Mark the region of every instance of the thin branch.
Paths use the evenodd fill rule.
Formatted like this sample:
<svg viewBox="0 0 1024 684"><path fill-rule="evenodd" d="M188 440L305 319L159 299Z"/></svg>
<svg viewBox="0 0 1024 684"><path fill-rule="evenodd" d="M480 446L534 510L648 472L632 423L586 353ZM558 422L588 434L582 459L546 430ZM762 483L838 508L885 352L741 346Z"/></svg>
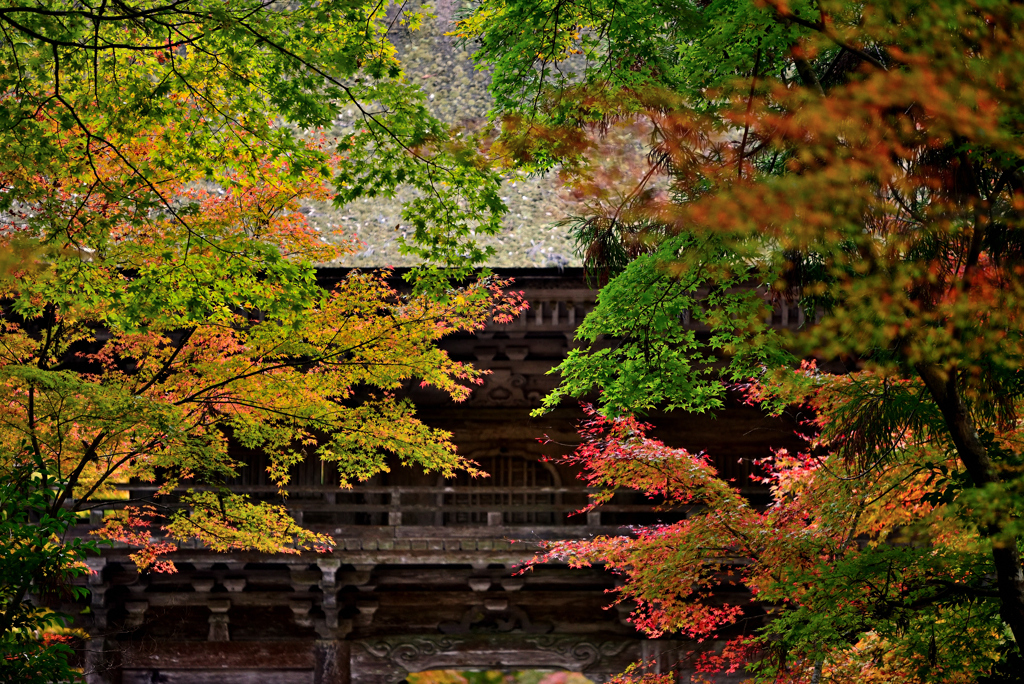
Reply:
<svg viewBox="0 0 1024 684"><path fill-rule="evenodd" d="M746 145L748 137L750 124L750 119L756 87L761 56L761 47L757 48L750 89L746 109L746 117L744 123L744 128L742 138L740 144L737 165L737 176L738 180L742 180L742 171Z"/></svg>

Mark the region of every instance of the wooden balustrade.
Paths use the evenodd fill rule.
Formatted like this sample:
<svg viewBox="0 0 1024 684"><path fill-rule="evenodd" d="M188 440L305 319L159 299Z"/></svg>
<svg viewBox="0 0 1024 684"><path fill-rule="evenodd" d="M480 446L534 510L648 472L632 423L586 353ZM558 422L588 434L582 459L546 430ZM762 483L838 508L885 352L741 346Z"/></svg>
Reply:
<svg viewBox="0 0 1024 684"><path fill-rule="evenodd" d="M283 503L298 521L307 526L350 527L567 527L606 525L643 524L658 520L675 520L685 516L682 510L659 510L656 503L631 490L618 491L610 502L588 511L583 511L595 489L579 487L423 486L358 486L348 489L326 486L288 488L288 498L282 498L276 487L261 485L231 485L231 492L250 494L253 499ZM125 485L129 499L107 501L107 509L118 509L132 502L151 500L157 491L153 485ZM174 494L160 498L161 505L174 507ZM90 525L99 524L99 514L90 517Z"/></svg>

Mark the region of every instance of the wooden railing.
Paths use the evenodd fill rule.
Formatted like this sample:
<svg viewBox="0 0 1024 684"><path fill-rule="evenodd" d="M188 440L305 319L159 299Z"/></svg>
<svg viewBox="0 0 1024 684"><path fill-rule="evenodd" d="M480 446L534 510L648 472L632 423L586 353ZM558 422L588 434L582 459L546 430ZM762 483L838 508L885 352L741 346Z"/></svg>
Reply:
<svg viewBox="0 0 1024 684"><path fill-rule="evenodd" d="M299 523L312 527L535 527L570 527L651 523L656 519L678 519L683 514L674 511L657 512L655 504L637 492L626 490L617 493L610 502L592 510L584 511L594 490L580 487L400 486L357 486L347 490L328 486L288 488L288 498L282 498L275 486L230 486L232 492L249 494L253 499L283 503ZM151 485L130 485L126 487L131 502L152 500L157 489ZM158 501L165 506L174 506L174 495L161 497ZM110 509L123 507L127 501L109 501ZM98 523L103 510L96 509L93 522Z"/></svg>

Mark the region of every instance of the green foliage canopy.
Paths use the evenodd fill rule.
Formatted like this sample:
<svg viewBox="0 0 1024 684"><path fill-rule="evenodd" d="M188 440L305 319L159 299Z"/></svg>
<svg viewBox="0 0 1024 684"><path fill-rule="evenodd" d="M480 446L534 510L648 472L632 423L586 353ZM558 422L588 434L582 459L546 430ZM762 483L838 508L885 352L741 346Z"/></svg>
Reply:
<svg viewBox="0 0 1024 684"><path fill-rule="evenodd" d="M17 678L62 679L69 675L66 647L38 639L61 620L25 601L30 586L45 576L59 595L84 570L79 562L87 547L64 538L74 518L133 478L158 482L163 500L126 502L128 509L107 521L106 534L136 546L138 565L169 569L159 558L179 540L197 537L213 549L251 548L285 552L330 546L330 540L295 525L282 506L234 495L223 485L238 469L228 441L271 453L271 476L285 495L292 464L310 456L335 463L346 482L386 469L386 453L399 453L401 462L443 472L464 466L445 433L424 426L394 391L415 378L461 399L479 374L436 349L436 340L455 330L475 329L491 314L506 315L495 281L454 289L436 271L428 281L436 297L400 296L382 275L354 274L329 291L316 284L314 264L333 261L344 249L330 245L305 221L300 204L311 200L347 202L411 186L416 192L403 217L416 229L406 248L430 264L467 268L485 256L468 235L497 230L504 209L497 191L499 176L483 163L469 136L456 136L427 112L422 91L406 82L387 32L396 22L418 24L424 13L393 12L375 2L218 0L116 2L55 0L0 7L0 278L0 480L4 485L0 544L4 551L0 636L6 665L25 663ZM339 140L331 129L347 109L358 111L358 125Z"/></svg>
<svg viewBox="0 0 1024 684"><path fill-rule="evenodd" d="M393 192L400 184L414 187L418 196L404 211L416 234L406 248L431 262L450 265L479 263L484 253L467 238L471 226L481 232L497 231L504 208L497 191L498 176L482 164L471 143L461 143L424 107L425 94L405 80L386 30L398 22L418 25L424 12L390 12L379 3L344 0L282 2L273 0L98 2L56 2L10 6L0 11L0 88L6 94L0 107L0 141L8 153L0 165L6 183L2 210L44 199L32 178L69 171L82 185L81 193L116 193L121 200L131 196L135 211L172 210L185 225L189 216L160 185L169 174L181 182L222 181L227 170L253 169L255 161L269 155L299 174L311 169L334 176L338 203ZM359 126L337 143L345 163L331 166L325 150L306 146L302 131L329 130L349 107L358 111ZM111 188L92 170L93 155L114 154L131 172L124 188ZM87 238L62 234L60 226L50 226L49 241L69 240L97 249L106 238L101 225ZM143 156L130 149L135 141L157 135L162 139L160 156Z"/></svg>
<svg viewBox="0 0 1024 684"><path fill-rule="evenodd" d="M806 454L759 461L760 476L770 475L777 501L763 523L779 547L757 545L739 521L755 514L738 498L721 499L723 484L714 472L679 477L678 505L692 506L692 524L562 550L582 562L606 561L626 574L625 595L640 602L637 623L653 631L708 629L691 610L730 564L780 615L763 628L762 677L819 681L874 664L876 677L914 681L969 681L1013 675L1024 639L1024 570L1021 563L1020 376L1024 295L1022 248L1024 17L1017 5L999 0L964 2L721 1L648 4L485 0L462 27L497 71L495 91L505 130L498 151L531 168L559 168L586 208L574 222L582 251L595 276L606 280L597 309L581 327L584 346L560 367L564 383L547 404L600 389L600 411L613 422L656 407L708 411L742 380L751 398L778 412L799 406L816 434ZM693 457L643 440L622 435L618 459L601 460L596 437L587 456L601 484L660 491L656 482L693 470ZM776 305L800 307L810 325L791 335L770 324ZM788 358L819 357L845 365L839 374L807 368L795 373ZM950 629L985 643L969 658ZM790 589L759 580L759 571L791 580ZM861 518L876 515L902 524L868 526ZM743 617L726 613L716 628Z"/></svg>

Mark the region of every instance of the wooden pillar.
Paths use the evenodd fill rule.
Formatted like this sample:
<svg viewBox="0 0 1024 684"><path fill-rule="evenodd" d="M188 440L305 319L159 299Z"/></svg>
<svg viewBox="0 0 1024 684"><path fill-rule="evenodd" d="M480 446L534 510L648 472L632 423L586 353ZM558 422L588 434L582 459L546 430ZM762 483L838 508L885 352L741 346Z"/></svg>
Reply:
<svg viewBox="0 0 1024 684"><path fill-rule="evenodd" d="M206 603L211 613L208 619L209 625L208 642L226 642L230 641L230 631L229 627L230 621L228 613L231 607L231 600L211 600Z"/></svg>
<svg viewBox="0 0 1024 684"><path fill-rule="evenodd" d="M350 643L346 641L324 640L317 640L314 647L315 664L313 684L351 684Z"/></svg>
<svg viewBox="0 0 1024 684"><path fill-rule="evenodd" d="M106 656L106 639L101 637L87 639L84 644L85 650L83 657L84 673L86 684L109 684L108 671L108 664Z"/></svg>

